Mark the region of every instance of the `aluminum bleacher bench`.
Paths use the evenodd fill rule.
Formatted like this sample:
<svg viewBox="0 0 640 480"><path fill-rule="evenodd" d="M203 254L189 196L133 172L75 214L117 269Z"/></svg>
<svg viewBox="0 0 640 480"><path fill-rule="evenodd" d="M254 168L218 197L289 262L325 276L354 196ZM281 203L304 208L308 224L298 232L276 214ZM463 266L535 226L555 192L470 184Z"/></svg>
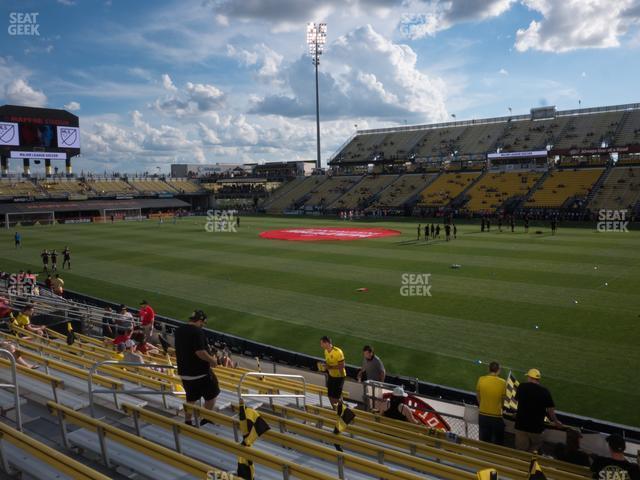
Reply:
<svg viewBox="0 0 640 480"><path fill-rule="evenodd" d="M92 469L19 431L0 423L0 455L2 463L2 468L6 474L11 474L17 471L35 478L51 480L107 480L111 478Z"/></svg>
<svg viewBox="0 0 640 480"><path fill-rule="evenodd" d="M141 435L146 427L142 428L141 423L147 423L170 432L176 448L182 451L188 451L181 446L184 439L189 438L208 446L212 451L225 452L225 458L235 460L237 456L241 456L254 462L257 471L264 467L280 474L275 477L263 477L257 474L256 478L295 478L313 480L323 480L337 478L334 476L303 465L298 461L293 462L289 460L281 458L284 450L279 450L277 455L269 454L255 447L259 442L250 447L243 446L233 439L225 438L204 429L185 425L182 420L178 420L144 409L124 404L121 408L132 417ZM283 477L285 471L291 477Z"/></svg>
<svg viewBox="0 0 640 480"><path fill-rule="evenodd" d="M403 469L395 469L366 458L337 451L332 444L329 446L304 440L300 437L279 432L275 426L261 437L262 439L251 447L253 451L275 456L291 463L308 468L334 478L374 478L392 480L417 480L425 477ZM197 417L208 419L215 423L198 429L194 433L185 429L184 434L194 439L214 446L216 442L223 439L236 445L239 440L236 435L239 430L238 419L190 405L184 407L198 414ZM124 410L140 420L163 428L172 433L176 420L161 416L144 409L123 405ZM475 480L475 474L455 476L456 480ZM152 431L142 431L142 434L158 435L156 429Z"/></svg>
<svg viewBox="0 0 640 480"><path fill-rule="evenodd" d="M53 402L48 402L47 406L50 412L58 418L66 447L75 446L92 452L100 456L107 467L119 466L124 467L137 473L141 476L158 480L186 480L207 478L208 473L216 471L211 465L191 458L130 433L117 427L72 410ZM81 428L70 433L66 430L69 423Z"/></svg>

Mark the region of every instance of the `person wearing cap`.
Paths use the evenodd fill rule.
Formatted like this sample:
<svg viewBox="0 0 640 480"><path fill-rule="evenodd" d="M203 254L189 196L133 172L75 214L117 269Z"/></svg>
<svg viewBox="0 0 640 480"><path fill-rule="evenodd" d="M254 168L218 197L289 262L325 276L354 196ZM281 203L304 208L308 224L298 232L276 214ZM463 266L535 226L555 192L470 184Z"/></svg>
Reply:
<svg viewBox="0 0 640 480"><path fill-rule="evenodd" d="M640 480L640 467L628 461L624 454L626 448L626 444L624 438L616 433L607 437L606 441L609 447L610 452L610 456L606 457L595 455L591 455L591 469L594 479L599 480Z"/></svg>
<svg viewBox="0 0 640 480"><path fill-rule="evenodd" d="M186 396L187 403L193 404L204 398L204 409L213 410L216 398L220 394L220 390L217 378L211 369L217 367L217 359L209 353L205 334L202 329L207 320L206 314L201 310L196 310L190 315L188 323L178 328L175 332L175 346L178 371ZM185 424L192 425L191 412L185 412ZM199 424L203 425L210 422L204 419Z"/></svg>
<svg viewBox="0 0 640 480"><path fill-rule="evenodd" d="M405 421L416 424L420 424L421 422L415 418L410 408L404 403L404 399L409 396L404 390L402 386L398 386L393 389L392 396L386 401L386 407L382 409L382 415L388 418L403 421Z"/></svg>
<svg viewBox="0 0 640 480"><path fill-rule="evenodd" d="M345 356L341 349L333 345L332 340L327 336L323 336L320 341L320 345L324 352L325 362L320 366L327 372L327 394L331 404L334 409L341 400L343 387L346 376L345 361Z"/></svg>
<svg viewBox="0 0 640 480"><path fill-rule="evenodd" d="M540 384L541 374L538 369L532 368L527 373L528 381L520 384L516 392L515 399L518 403L515 424L515 445L517 449L532 452L538 452L543 444L542 433L545 428L545 415L558 427L562 426L555 413L555 405L549 391Z"/></svg>
<svg viewBox="0 0 640 480"><path fill-rule="evenodd" d="M476 390L476 394L479 406L479 437L481 441L490 442L500 445L504 445L504 432L505 426L502 414L502 410L504 399L506 395L506 381L499 376L500 372L500 366L498 362L492 361L489 365L489 373L479 378L477 382Z"/></svg>
<svg viewBox="0 0 640 480"><path fill-rule="evenodd" d="M140 321L144 334L144 341L151 341L153 333L155 317L155 313L153 309L146 300L143 300L140 305L139 315Z"/></svg>

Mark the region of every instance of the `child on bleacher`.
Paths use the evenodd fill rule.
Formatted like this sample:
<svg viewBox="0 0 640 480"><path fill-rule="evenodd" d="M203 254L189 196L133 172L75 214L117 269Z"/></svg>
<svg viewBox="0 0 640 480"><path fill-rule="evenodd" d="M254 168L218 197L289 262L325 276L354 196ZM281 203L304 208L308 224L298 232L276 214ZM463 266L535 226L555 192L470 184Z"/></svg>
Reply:
<svg viewBox="0 0 640 480"><path fill-rule="evenodd" d="M25 367L31 369L35 369L39 368L39 365L31 364L24 359L21 355L20 351L17 349L16 345L11 342L3 340L0 340L0 348L9 351L13 355L15 359L17 364Z"/></svg>

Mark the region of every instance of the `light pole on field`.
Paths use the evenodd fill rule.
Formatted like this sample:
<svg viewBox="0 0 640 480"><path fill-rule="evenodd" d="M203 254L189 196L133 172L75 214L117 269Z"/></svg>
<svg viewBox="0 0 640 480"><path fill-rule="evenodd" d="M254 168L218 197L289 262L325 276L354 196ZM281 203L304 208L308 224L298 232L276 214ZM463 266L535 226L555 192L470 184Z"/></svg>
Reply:
<svg viewBox="0 0 640 480"><path fill-rule="evenodd" d="M312 61L315 68L315 83L316 105L316 119L317 141L317 156L316 165L317 169L321 169L320 127L319 112L319 98L318 75L319 57L323 52L323 48L326 42L326 37L327 27L326 23L321 23L317 24L313 23L307 23L307 42L309 49L309 53L312 57Z"/></svg>

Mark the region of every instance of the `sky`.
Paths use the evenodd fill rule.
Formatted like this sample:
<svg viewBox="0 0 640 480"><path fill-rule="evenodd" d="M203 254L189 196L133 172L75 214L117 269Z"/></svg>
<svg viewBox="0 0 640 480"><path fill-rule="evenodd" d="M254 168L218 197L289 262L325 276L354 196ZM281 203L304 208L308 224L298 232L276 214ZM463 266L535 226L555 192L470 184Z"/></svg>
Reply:
<svg viewBox="0 0 640 480"><path fill-rule="evenodd" d="M532 107L551 105L564 109L639 102L638 83L640 76L640 0L37 0L2 0L0 8L0 103L68 109L80 117L83 154L75 161L75 171L168 172L170 163L237 163L316 159L314 68L305 43L306 23L327 22L327 43L319 65L322 158L324 164L357 129L398 126L478 118L528 113ZM15 35L17 28L30 35Z"/></svg>

